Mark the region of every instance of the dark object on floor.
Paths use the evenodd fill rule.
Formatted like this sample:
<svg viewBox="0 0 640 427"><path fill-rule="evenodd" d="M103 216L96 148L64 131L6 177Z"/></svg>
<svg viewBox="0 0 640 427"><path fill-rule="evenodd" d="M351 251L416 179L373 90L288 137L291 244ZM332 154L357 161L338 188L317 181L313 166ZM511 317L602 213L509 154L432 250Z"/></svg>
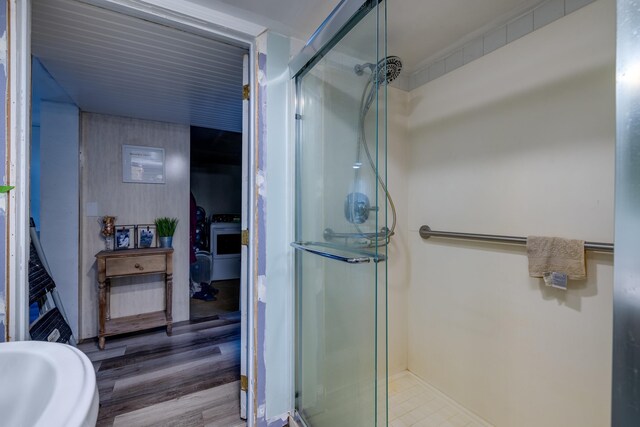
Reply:
<svg viewBox="0 0 640 427"><path fill-rule="evenodd" d="M195 292L192 298L198 299L206 301L214 301L217 299L213 295L206 291L197 291L199 292Z"/></svg>
<svg viewBox="0 0 640 427"><path fill-rule="evenodd" d="M215 288L209 283L204 282L200 284L201 290L194 293L193 298L199 299L207 301L216 301L216 297L214 296L218 294L219 290Z"/></svg>
<svg viewBox="0 0 640 427"><path fill-rule="evenodd" d="M218 294L219 290L212 285L212 283L201 283L201 290L205 290L214 296Z"/></svg>

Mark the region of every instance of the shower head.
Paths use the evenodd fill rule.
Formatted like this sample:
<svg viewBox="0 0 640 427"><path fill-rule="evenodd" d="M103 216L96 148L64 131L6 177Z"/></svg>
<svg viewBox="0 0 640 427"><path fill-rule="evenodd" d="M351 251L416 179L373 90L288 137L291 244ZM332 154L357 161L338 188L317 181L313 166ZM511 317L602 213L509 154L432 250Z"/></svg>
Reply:
<svg viewBox="0 0 640 427"><path fill-rule="evenodd" d="M390 56L385 58L378 63L376 67L377 76L377 80L379 85L388 84L394 80L399 76L402 69L402 62L400 58L396 56Z"/></svg>
<svg viewBox="0 0 640 427"><path fill-rule="evenodd" d="M375 65L370 63L359 64L354 67L354 70L357 75L362 75L365 68L369 68L372 73L371 77L377 79L377 84L379 85L387 84L393 81L399 76L402 69L402 62L400 58L396 56L389 56L382 59Z"/></svg>
<svg viewBox="0 0 640 427"><path fill-rule="evenodd" d="M376 65L369 63L356 65L354 69L356 75L362 75L365 68L369 68L371 71L371 76L369 80L370 87L368 93L363 93L361 115L364 117L367 113L374 100L378 88L391 82L399 76L402 69L402 62L400 58L396 56L389 56L379 61Z"/></svg>

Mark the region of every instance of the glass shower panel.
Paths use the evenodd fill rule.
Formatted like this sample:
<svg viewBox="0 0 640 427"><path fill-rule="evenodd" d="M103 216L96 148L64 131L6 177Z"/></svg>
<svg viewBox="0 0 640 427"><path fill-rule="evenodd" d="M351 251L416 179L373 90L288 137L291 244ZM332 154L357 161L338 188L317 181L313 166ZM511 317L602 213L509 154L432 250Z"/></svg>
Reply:
<svg viewBox="0 0 640 427"><path fill-rule="evenodd" d="M348 31L343 31L310 67L296 78L297 106L296 246L296 348L296 408L303 421L310 427L363 426L386 426L387 368L386 313L386 250L385 239L387 203L377 175L384 183L386 164L386 139L384 113L386 105L386 87L378 82L378 72L385 73L377 64L385 56L384 29L384 7L380 4L354 18Z"/></svg>

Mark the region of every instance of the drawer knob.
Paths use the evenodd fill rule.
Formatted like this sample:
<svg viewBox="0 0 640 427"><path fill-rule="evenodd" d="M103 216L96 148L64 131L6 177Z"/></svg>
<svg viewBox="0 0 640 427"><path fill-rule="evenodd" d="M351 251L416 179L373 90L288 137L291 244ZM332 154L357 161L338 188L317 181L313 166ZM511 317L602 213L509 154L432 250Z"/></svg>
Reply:
<svg viewBox="0 0 640 427"><path fill-rule="evenodd" d="M140 270L144 270L144 268L138 263L137 262L134 266L135 268Z"/></svg>

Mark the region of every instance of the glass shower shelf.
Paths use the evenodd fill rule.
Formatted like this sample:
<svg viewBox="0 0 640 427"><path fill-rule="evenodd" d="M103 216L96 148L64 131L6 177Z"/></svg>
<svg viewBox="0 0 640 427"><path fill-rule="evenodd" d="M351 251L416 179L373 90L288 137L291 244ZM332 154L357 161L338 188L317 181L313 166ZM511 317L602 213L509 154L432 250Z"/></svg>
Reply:
<svg viewBox="0 0 640 427"><path fill-rule="evenodd" d="M291 243L291 246L296 249L335 260L345 262L351 264L357 264L368 263L372 261L375 263L381 262L386 260L386 255L368 251L366 251L351 247L322 242L301 241Z"/></svg>

